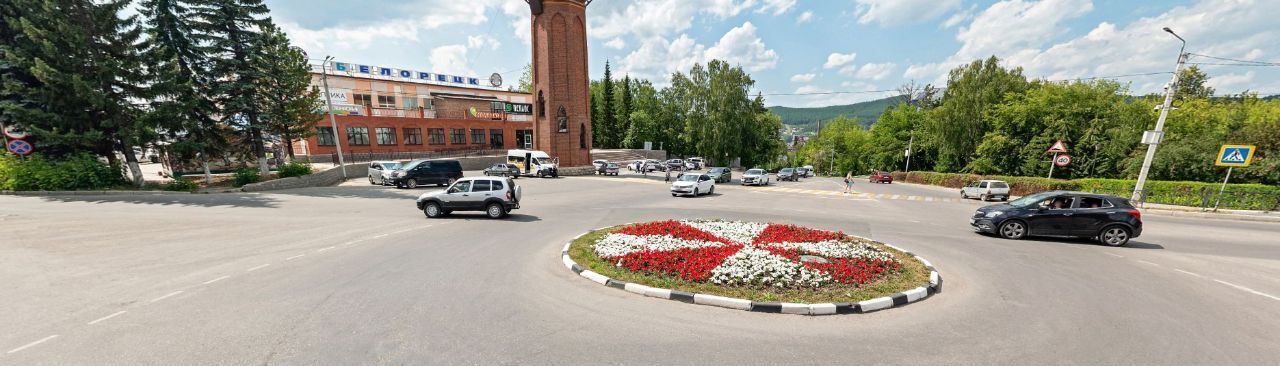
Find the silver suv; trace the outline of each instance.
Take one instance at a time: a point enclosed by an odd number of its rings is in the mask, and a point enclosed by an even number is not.
[[[426,193],[417,198],[416,202],[418,209],[422,210],[428,218],[437,218],[449,214],[454,211],[484,211],[489,218],[497,219],[507,216],[511,210],[520,208],[521,189],[512,179],[504,177],[475,177],[473,178],[461,178],[444,190]]]

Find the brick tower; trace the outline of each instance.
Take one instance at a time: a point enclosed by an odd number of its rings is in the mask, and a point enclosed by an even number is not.
[[[591,0],[528,0],[532,14],[532,66],[534,109],[534,148],[547,152],[550,156],[560,158],[560,167],[574,167],[589,166],[591,162],[592,135],[589,102],[589,86],[587,56],[586,7]]]

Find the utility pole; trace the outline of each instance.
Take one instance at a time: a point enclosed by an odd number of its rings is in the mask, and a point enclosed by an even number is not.
[[[1182,42],[1172,79],[1166,88],[1166,94],[1155,129],[1155,135],[1162,139],[1162,133],[1163,127],[1169,113],[1179,79],[1180,72],[1186,60],[1186,55],[1185,51],[1186,41],[1166,26],[1163,30],[1171,34]],[[1143,191],[1151,165],[1160,142],[1159,139],[1150,142],[1132,195],[1130,200],[1141,202],[1145,201]]]
[[[909,170],[914,138],[914,128],[911,132],[909,140],[909,144],[905,152],[906,158],[906,162],[904,170],[904,173],[908,173],[911,171]]]
[[[333,108],[327,78],[327,65],[334,58],[327,55],[322,64],[322,80],[326,101],[326,105],[328,112],[335,145],[338,157],[340,167],[344,181],[347,177],[347,174],[340,139]]]

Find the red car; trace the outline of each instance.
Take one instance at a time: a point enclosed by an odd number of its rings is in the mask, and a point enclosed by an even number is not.
[[[891,184],[893,179],[889,172],[879,171],[873,171],[869,177],[869,182],[874,183],[887,183]]]

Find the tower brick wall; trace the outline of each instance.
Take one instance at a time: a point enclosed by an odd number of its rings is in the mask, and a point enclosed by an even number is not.
[[[586,5],[584,0],[540,0],[542,13],[532,15],[533,80],[535,148],[560,159],[561,166],[569,167],[590,165],[591,160],[590,151],[592,147],[589,99],[588,56],[586,30]]]

